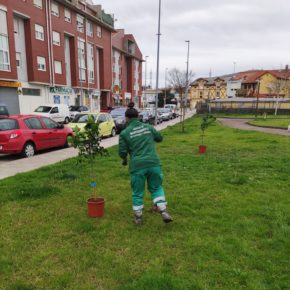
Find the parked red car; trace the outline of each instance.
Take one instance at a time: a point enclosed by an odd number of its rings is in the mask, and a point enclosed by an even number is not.
[[[5,154],[21,154],[25,157],[31,157],[38,151],[50,148],[59,147],[65,147],[68,143],[67,138],[73,134],[72,129],[59,124],[49,118],[35,115],[20,115],[18,116],[12,116],[0,119],[0,153]]]

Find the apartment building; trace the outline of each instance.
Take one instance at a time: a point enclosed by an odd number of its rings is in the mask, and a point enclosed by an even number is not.
[[[133,35],[131,34],[125,34],[124,29],[120,29],[113,33],[112,39],[113,51],[113,65],[112,69],[113,77],[113,106],[126,105],[132,100],[139,107],[141,106],[142,86],[142,54]]]
[[[89,106],[94,111],[113,105],[112,57],[112,33],[116,32],[114,28],[114,20],[110,15],[105,13],[100,5],[93,5],[92,1],[70,0],[0,0],[0,102],[7,104],[12,114],[31,113],[39,104],[56,103],[63,103],[69,105],[81,104]],[[141,64],[137,68],[141,72]],[[134,91],[134,95],[140,94]]]

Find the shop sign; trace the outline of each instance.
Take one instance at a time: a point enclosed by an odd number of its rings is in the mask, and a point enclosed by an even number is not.
[[[50,93],[57,93],[66,94],[70,94],[72,93],[72,89],[68,87],[50,87]]]
[[[21,87],[21,82],[13,81],[0,81],[0,87],[11,87],[16,88]]]

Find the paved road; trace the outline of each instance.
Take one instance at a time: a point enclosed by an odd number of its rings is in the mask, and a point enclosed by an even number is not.
[[[253,126],[246,123],[251,119],[238,119],[222,118],[218,118],[219,121],[224,125],[229,127],[236,128],[243,130],[249,130],[263,132],[273,134],[286,136],[290,136],[290,131],[283,129],[268,128]]]
[[[0,155],[0,179],[16,175],[17,173],[26,172],[48,165],[53,164],[66,159],[77,156],[78,152],[77,149],[71,148],[66,149],[52,150],[50,151],[42,152],[32,157],[28,158],[21,158],[17,156],[9,155]],[[117,144],[119,138],[117,135],[116,137],[108,138],[102,140],[102,145],[106,148],[111,147]],[[158,131],[164,129],[167,127],[176,124],[181,120],[177,117],[176,119],[164,122],[156,127]],[[186,115],[186,119],[194,115],[196,111],[190,111]]]

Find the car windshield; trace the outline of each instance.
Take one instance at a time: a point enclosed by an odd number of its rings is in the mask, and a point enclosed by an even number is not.
[[[0,131],[6,131],[16,129],[20,128],[19,127],[17,120],[11,119],[0,119]]]
[[[46,113],[50,112],[50,111],[52,107],[50,106],[40,106],[34,111],[37,112],[42,113]]]
[[[88,122],[89,114],[79,114],[77,115],[76,115],[72,122],[73,123],[86,123]],[[96,118],[94,117],[96,116],[92,115],[94,119]]]
[[[69,111],[78,111],[80,107],[81,106],[70,106],[69,109]]]
[[[128,108],[117,108],[119,109],[115,109],[110,112],[110,113],[112,116],[113,117],[124,116],[127,109]]]
[[[168,109],[160,109],[159,111],[162,113],[167,113],[168,111]]]

